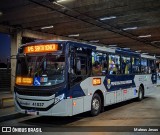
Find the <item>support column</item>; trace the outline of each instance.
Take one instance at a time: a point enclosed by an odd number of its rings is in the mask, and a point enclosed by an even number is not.
[[[22,32],[21,31],[17,31],[12,35],[11,36],[11,92],[15,91],[14,90],[15,80],[16,64],[16,56],[18,51],[18,47],[21,45],[22,37]]]

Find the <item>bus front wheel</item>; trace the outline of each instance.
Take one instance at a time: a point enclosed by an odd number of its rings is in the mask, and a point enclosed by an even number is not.
[[[101,99],[99,95],[100,94],[95,93],[92,98],[91,107],[91,115],[94,116],[98,115],[100,113],[101,109]]]
[[[144,96],[144,91],[141,85],[139,88],[138,97],[138,101],[139,101],[143,100]]]

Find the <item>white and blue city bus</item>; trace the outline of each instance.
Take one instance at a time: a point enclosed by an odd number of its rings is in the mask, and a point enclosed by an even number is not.
[[[155,57],[138,53],[128,50],[118,48],[112,49],[114,48],[101,47],[88,44],[69,41],[37,41],[39,42],[34,42],[23,45],[18,49],[17,59],[16,78],[14,91],[15,105],[17,111],[21,113],[38,115],[55,116],[71,116],[88,111],[91,111],[92,116],[98,115],[102,111],[104,107],[113,104],[135,98],[142,100],[145,95],[153,91],[154,91],[156,84]]]

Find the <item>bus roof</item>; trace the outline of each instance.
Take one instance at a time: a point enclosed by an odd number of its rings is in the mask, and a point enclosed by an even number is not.
[[[97,46],[97,49],[95,50],[102,51],[113,53],[126,55],[131,56],[140,57],[140,53],[139,53],[132,51],[120,48],[104,47],[105,46]]]
[[[115,53],[115,49],[106,47],[104,46],[95,46],[97,47],[96,50],[101,51],[106,51],[104,52],[108,51],[107,52]]]
[[[118,48],[118,50],[117,48],[115,52],[118,54],[127,55],[129,56],[140,57],[140,53],[135,52],[133,51],[120,48]]]
[[[141,57],[144,58],[152,59],[156,59],[156,57],[154,56],[149,55],[141,54]]]
[[[140,53],[129,50],[128,50],[121,48],[114,48],[102,46],[92,45],[94,44],[89,44],[84,42],[80,42],[68,40],[36,40],[36,41],[24,44],[22,46],[34,45],[42,43],[64,43],[68,44],[67,43],[75,45],[73,46],[81,47],[85,47],[95,50],[108,52],[113,53],[125,55],[137,57],[147,58],[152,59],[157,59],[154,56],[141,54]]]
[[[36,40],[36,41],[24,44],[22,46],[34,45],[38,44],[49,43],[64,43],[68,44],[66,43],[73,44],[74,46],[81,47],[86,47],[92,49],[94,49],[95,51],[96,48],[97,47],[90,44],[79,42],[67,40]]]

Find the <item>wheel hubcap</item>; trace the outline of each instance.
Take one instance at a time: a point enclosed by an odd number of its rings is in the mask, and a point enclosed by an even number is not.
[[[100,105],[99,101],[96,99],[94,99],[92,105],[95,110],[98,110]]]

